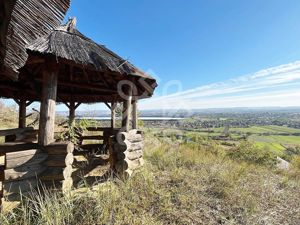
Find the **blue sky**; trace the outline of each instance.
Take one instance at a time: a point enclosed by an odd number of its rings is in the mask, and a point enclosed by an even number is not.
[[[300,59],[300,0],[253,0],[249,1],[231,0],[138,0],[111,0],[107,1],[91,0],[79,0],[73,1],[68,16],[77,16],[78,27],[81,31],[98,42],[104,44],[145,71],[152,70],[159,76],[162,83],[171,80],[182,80],[185,89],[224,80],[245,74],[252,73],[259,70],[292,62]]]
[[[76,16],[79,30],[96,41],[107,46],[142,69],[156,76],[160,84],[153,100],[141,104],[143,108],[155,108],[157,97],[166,96],[178,92],[176,99],[185,91],[194,91],[208,85],[211,88],[221,88],[216,83],[230,83],[230,79],[237,79],[237,77],[245,77],[258,71],[291,63],[300,60],[300,0],[253,0],[249,1],[231,0],[190,0],[186,1],[178,0],[112,0],[108,1],[90,0],[88,4],[83,0],[74,1],[67,16]],[[246,94],[254,96],[275,91],[292,91],[285,81],[281,87],[280,83],[275,87],[267,84],[251,91],[231,93],[231,97],[237,98]],[[188,99],[196,103],[194,107],[236,107],[241,103],[208,105],[209,95],[205,99],[199,98]],[[278,104],[279,106],[300,105],[300,100],[285,104],[293,97],[289,96],[281,102],[270,104],[270,99],[262,99],[257,106]],[[222,103],[222,97],[226,97],[225,93],[220,92],[218,98]],[[292,90],[300,88],[300,84],[294,84]],[[249,85],[257,85],[251,79]],[[286,76],[282,72],[279,76]],[[248,106],[256,106],[254,103]]]
[[[187,107],[233,107],[246,104],[242,96],[249,95],[253,97],[274,92],[273,100],[260,98],[259,104],[249,104],[249,106],[273,105],[286,106],[291,104],[300,106],[299,96],[291,97],[300,91],[298,65],[297,61],[300,60],[300,0],[253,0],[249,1],[233,0],[108,0],[73,0],[67,16],[77,17],[77,26],[80,31],[97,42],[103,44],[145,71],[157,77],[159,85],[152,100],[142,102],[141,108],[157,108],[157,103],[163,95],[167,99],[173,98],[175,92],[179,92],[175,97],[186,101],[188,93],[197,91],[199,93],[208,88],[215,90],[229,86],[239,87],[239,92],[229,93],[220,91],[218,96],[206,95],[191,98],[187,100],[196,104]],[[254,74],[269,70],[275,70],[281,67],[287,67],[294,63],[297,68],[293,67],[294,79],[272,86],[267,82],[258,89],[253,88],[243,91],[243,82],[237,80],[246,79],[247,85],[257,86],[257,80],[247,79]],[[234,104],[226,101],[228,95],[241,101]],[[95,105],[93,106],[82,106],[80,110],[90,110],[101,106]],[[274,98],[278,99],[279,91],[286,97],[275,103]],[[210,98],[218,98],[218,104],[209,104]],[[66,108],[59,106],[57,110],[65,110]],[[286,76],[285,72],[275,76]],[[269,75],[261,79],[271,79]]]

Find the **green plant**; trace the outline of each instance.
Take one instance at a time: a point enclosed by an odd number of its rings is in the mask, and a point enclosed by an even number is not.
[[[83,133],[83,132],[87,130],[87,127],[91,126],[91,124],[92,122],[86,119],[82,119],[75,121],[75,123],[68,123],[68,127],[66,131],[62,133],[61,132],[60,138],[64,141],[70,141],[74,143],[78,143],[80,138]]]
[[[243,141],[240,145],[235,148],[234,148],[227,153],[227,155],[231,158],[236,160],[240,160],[261,165],[263,165],[274,166],[277,162],[276,156],[270,149],[263,147],[265,148],[260,148],[249,142],[245,141]]]
[[[294,157],[300,155],[300,148],[298,147],[289,147],[285,149],[284,153],[283,158],[288,161],[292,161]]]
[[[300,171],[300,155],[297,155],[293,157],[292,163],[293,167]]]

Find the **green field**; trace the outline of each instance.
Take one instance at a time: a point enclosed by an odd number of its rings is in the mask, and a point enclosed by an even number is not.
[[[235,133],[237,132],[247,134],[247,133],[256,134],[280,134],[284,133],[287,134],[291,134],[300,133],[300,129],[291,128],[282,126],[269,125],[271,126],[254,126],[246,128],[231,128],[230,127],[229,132],[233,132]],[[224,127],[220,127],[222,128],[214,128],[213,131],[217,133],[221,133],[224,131]]]
[[[249,138],[249,140],[258,142],[273,143],[279,143],[285,145],[300,145],[300,136],[293,136],[273,135],[267,136],[251,135]]]
[[[243,137],[247,137],[247,141],[248,140],[254,143],[257,147],[262,148],[266,148],[277,153],[281,155],[286,148],[286,146],[300,146],[300,136],[296,134],[300,134],[300,129],[291,128],[282,126],[269,125],[271,126],[255,126],[244,128],[235,127],[229,129],[229,134],[231,139],[237,141]],[[223,135],[224,127],[208,129],[200,129],[194,132],[188,132],[189,135],[197,135],[205,137],[217,137]]]

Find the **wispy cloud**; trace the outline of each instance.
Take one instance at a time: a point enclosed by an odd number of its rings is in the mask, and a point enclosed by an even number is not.
[[[150,99],[141,103],[142,109],[172,109],[213,108],[236,107],[252,107],[275,106],[300,106],[300,61],[296,61],[296,62],[262,70],[255,73],[242,76],[236,78],[221,82],[203,86],[173,94],[163,96]]]

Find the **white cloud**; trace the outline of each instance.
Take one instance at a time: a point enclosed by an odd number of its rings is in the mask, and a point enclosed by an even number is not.
[[[296,61],[296,62],[262,70],[255,73],[239,77],[222,82],[215,83],[176,93],[150,99],[142,102],[140,107],[143,109],[169,109],[167,108],[178,109],[207,108],[243,107],[281,106],[300,106],[300,61]]]

